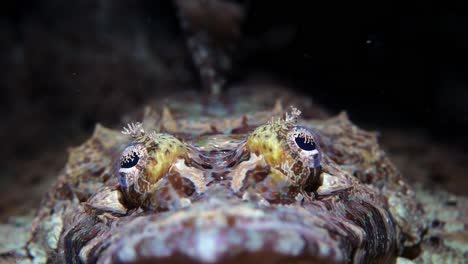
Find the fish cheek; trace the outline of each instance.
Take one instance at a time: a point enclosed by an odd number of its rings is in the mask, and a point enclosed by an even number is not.
[[[258,194],[270,203],[289,203],[293,202],[298,189],[293,186],[288,178],[281,171],[270,166],[260,157],[254,154],[250,160],[242,163],[236,169],[232,175],[233,179],[231,186],[237,193],[244,194],[247,192],[253,192]]]
[[[163,211],[170,210],[176,210],[187,206],[191,204],[191,198],[195,196],[203,193],[206,187],[206,184],[202,170],[187,165],[183,158],[176,160],[169,170],[156,184],[152,185],[152,189],[148,192],[149,194],[143,206],[144,209],[149,210]]]

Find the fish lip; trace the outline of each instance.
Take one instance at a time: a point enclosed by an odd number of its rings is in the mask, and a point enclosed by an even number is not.
[[[243,252],[234,256],[222,258],[214,262],[209,262],[209,264],[236,264],[240,263],[245,264],[270,264],[275,263],[279,264],[281,263],[296,264],[312,263],[316,264],[335,263],[332,259],[321,258],[312,256],[286,256],[274,252],[264,251],[259,252]],[[147,264],[151,263],[166,264],[179,264],[192,263],[201,264],[208,263],[195,259],[194,259],[182,254],[176,254],[169,257],[156,257],[143,258],[143,257],[131,262],[124,262],[124,263],[139,264]],[[114,263],[122,263],[118,261]]]
[[[346,253],[340,249],[339,242],[325,226],[320,226],[323,220],[318,221],[321,216],[316,215],[317,219],[299,219],[307,211],[291,207],[276,207],[264,208],[254,207],[250,204],[236,204],[231,207],[227,206],[208,208],[202,206],[190,215],[190,211],[182,211],[168,212],[161,214],[150,214],[138,216],[124,222],[119,228],[114,230],[105,249],[102,250],[97,263],[143,263],[147,260],[170,263],[177,260],[184,260],[194,263],[221,263],[239,261],[245,262],[257,259],[256,263],[272,263],[277,260],[285,260],[289,262],[298,260],[323,261],[329,263],[342,262],[347,259]],[[296,218],[285,219],[275,218],[283,213],[296,214]],[[309,216],[315,216],[313,212],[308,212]],[[272,260],[268,262],[261,260]]]

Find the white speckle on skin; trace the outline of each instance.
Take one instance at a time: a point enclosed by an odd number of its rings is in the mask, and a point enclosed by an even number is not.
[[[181,198],[180,201],[180,207],[183,208],[189,207],[191,204],[191,200],[187,198]]]
[[[136,258],[136,253],[134,249],[130,244],[129,246],[125,246],[120,249],[117,253],[118,259],[123,262],[131,262],[135,260]]]
[[[146,244],[146,245],[141,251],[141,255],[149,257],[153,256],[164,257],[168,257],[170,256],[172,252],[171,251],[166,245],[163,240],[162,237],[152,237]]]
[[[44,224],[46,230],[49,230],[47,238],[48,236],[47,242],[50,248],[55,249],[57,248],[60,234],[61,234],[63,226],[62,215],[62,213],[57,213],[59,214],[54,214],[50,220]]]
[[[300,254],[305,245],[305,243],[301,237],[297,232],[292,231],[285,233],[283,233],[279,240],[276,241],[274,246],[276,251],[286,255],[291,255],[296,256]]]
[[[33,242],[29,244],[27,249],[29,254],[32,258],[33,263],[46,263],[48,259],[47,260],[47,255],[42,245],[41,245]]]
[[[330,247],[325,243],[321,243],[317,244],[319,245],[319,254],[322,256],[329,256],[330,252]]]
[[[246,248],[252,252],[253,252],[257,251],[261,249],[264,243],[264,240],[262,236],[262,233],[254,230],[248,230],[250,231],[246,233],[247,237],[248,237],[245,243]]]
[[[296,195],[295,200],[298,202],[302,202],[304,198],[304,196],[303,195],[299,193],[299,194]]]
[[[199,257],[202,262],[209,262],[207,263],[214,262],[216,259],[218,250],[219,250],[218,244],[216,240],[217,234],[215,231],[211,230],[211,231],[201,233],[200,231],[197,235],[196,242],[195,248],[196,246],[196,253]]]

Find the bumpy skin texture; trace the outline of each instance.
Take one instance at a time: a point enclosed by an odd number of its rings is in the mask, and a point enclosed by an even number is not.
[[[286,94],[273,92],[268,96],[258,93],[250,93],[242,101],[182,96],[166,100],[159,111],[146,110],[141,119],[143,124],[126,127],[125,134],[98,125],[91,139],[70,151],[69,161],[54,187],[47,194],[33,224],[31,238],[23,250],[16,253],[16,258],[35,262],[102,263],[135,263],[154,260],[173,262],[225,263],[242,261],[265,263],[283,262],[298,263],[320,262],[393,263],[405,250],[419,244],[427,224],[413,192],[377,144],[376,134],[363,131],[351,123],[345,114],[326,119],[314,104]],[[297,110],[286,111],[274,98],[283,98],[284,104],[293,103],[305,111],[300,117]]]
[[[203,97],[187,94],[159,101],[136,118],[132,117],[130,121],[141,120],[142,124],[130,124],[122,133],[97,125],[93,136],[81,146],[71,149],[69,159],[57,182],[46,195],[30,228],[18,221],[18,226],[0,226],[0,261],[46,263],[188,263],[376,263],[407,262],[406,256],[423,263],[464,263],[467,257],[466,199],[454,199],[445,193],[414,192],[377,144],[376,134],[363,131],[351,123],[345,114],[330,118],[308,101],[268,87],[262,92],[257,85],[256,92],[231,92],[218,97]],[[214,94],[219,94],[223,81],[218,72],[229,70],[228,45],[239,36],[238,27],[243,11],[228,1],[198,1],[211,7],[175,0],[195,65],[199,68],[202,83]],[[301,119],[297,108],[288,113],[282,107],[281,100],[286,105],[295,105],[304,112]],[[232,12],[217,12],[222,6]],[[223,14],[215,17],[203,14]]]

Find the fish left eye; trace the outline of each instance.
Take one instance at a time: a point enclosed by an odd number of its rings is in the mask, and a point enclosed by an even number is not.
[[[302,135],[297,135],[294,139],[298,147],[305,151],[311,151],[316,150],[316,145],[313,141]]]

